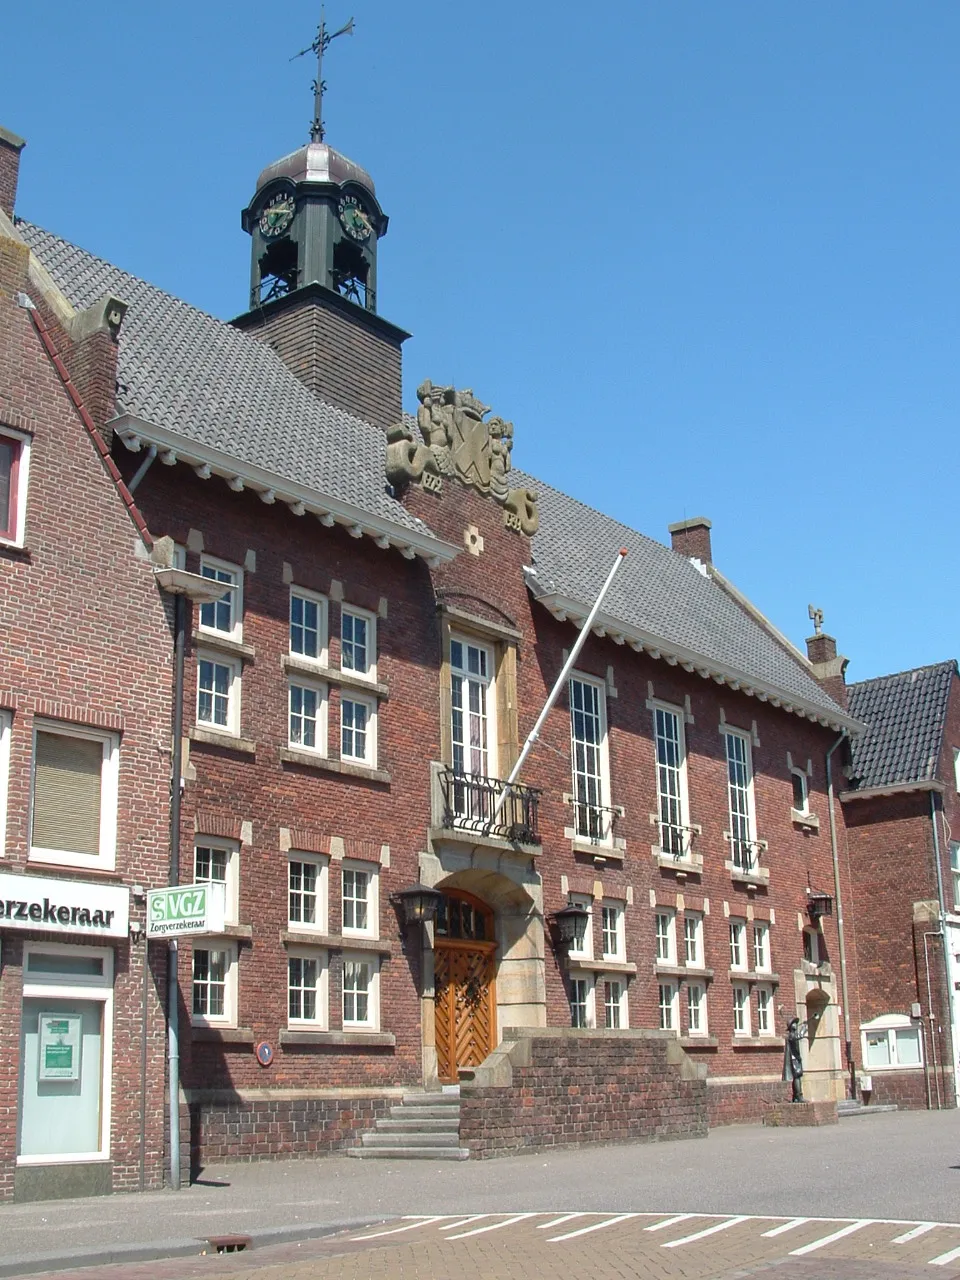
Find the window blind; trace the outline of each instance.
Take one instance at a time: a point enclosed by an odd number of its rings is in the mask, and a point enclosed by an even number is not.
[[[38,732],[36,738],[32,843],[33,847],[96,855],[100,854],[100,821],[103,742],[46,732]]]

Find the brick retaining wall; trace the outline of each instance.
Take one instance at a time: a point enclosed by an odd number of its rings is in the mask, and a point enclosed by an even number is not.
[[[707,1131],[706,1083],[703,1068],[689,1058],[671,1034],[654,1031],[593,1031],[557,1028],[508,1030],[500,1047],[474,1072],[461,1071],[461,1142],[475,1158],[488,1158],[520,1151],[616,1142],[705,1136]]]

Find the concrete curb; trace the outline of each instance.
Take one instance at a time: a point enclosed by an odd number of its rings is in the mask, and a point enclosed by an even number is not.
[[[174,1239],[141,1245],[119,1245],[113,1248],[66,1255],[23,1255],[0,1261],[0,1277],[14,1277],[116,1264],[147,1262],[180,1257],[199,1257],[205,1250],[207,1238]],[[310,1239],[318,1239],[346,1230],[363,1229],[380,1223],[388,1219],[368,1218],[349,1219],[334,1223],[271,1228],[250,1232],[251,1244],[244,1254],[260,1248]]]

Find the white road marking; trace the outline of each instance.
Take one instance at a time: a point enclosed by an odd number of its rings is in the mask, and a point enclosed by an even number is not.
[[[906,1243],[933,1230],[938,1224],[931,1222],[926,1222],[918,1225],[892,1240],[892,1244],[901,1244]]]
[[[685,1237],[662,1244],[662,1248],[676,1248],[699,1240],[730,1228],[748,1220],[748,1216],[735,1216],[712,1226]]]
[[[660,1230],[690,1219],[697,1216],[704,1216],[691,1213],[685,1213],[670,1217],[660,1222],[644,1228],[645,1231],[651,1232]]]
[[[537,1229],[548,1229],[562,1224],[568,1221],[585,1216],[585,1212],[576,1212],[574,1213],[568,1213],[564,1215],[547,1222],[537,1225]]]
[[[638,1217],[640,1213],[625,1213],[568,1233],[547,1239],[549,1243],[560,1242],[572,1238],[578,1237],[591,1232],[615,1225],[621,1222]]]
[[[438,1228],[438,1230],[449,1230],[468,1225],[472,1223],[491,1216],[490,1214],[481,1214],[477,1215],[473,1215],[449,1222]]]
[[[828,1235],[790,1252],[790,1256],[801,1256],[819,1249],[857,1231],[870,1224],[872,1220],[859,1220],[849,1223],[844,1227]]]
[[[930,1265],[944,1266],[953,1261],[960,1256],[960,1248],[956,1248],[930,1260]]]
[[[536,1215],[532,1213],[522,1213],[498,1222],[446,1237],[449,1240],[457,1240],[466,1238],[509,1226],[515,1223],[529,1218]]]
[[[768,1231],[761,1233],[761,1238],[772,1238],[794,1229],[812,1220],[804,1217],[799,1217],[790,1220]]]
[[[393,1228],[368,1235],[351,1238],[354,1240],[369,1240],[408,1231],[417,1227],[429,1225],[440,1220],[448,1215],[438,1215],[432,1217],[422,1218],[409,1222],[405,1226]]]

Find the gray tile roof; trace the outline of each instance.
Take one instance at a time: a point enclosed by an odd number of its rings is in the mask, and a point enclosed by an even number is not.
[[[109,293],[129,304],[119,349],[119,410],[247,463],[410,530],[428,533],[427,527],[386,492],[384,473],[384,434],[378,427],[322,402],[301,384],[268,346],[254,338],[30,223],[18,222],[17,229],[66,297],[80,310]]]
[[[717,582],[701,573],[688,558],[531,477],[514,472],[515,483],[526,484],[539,495],[540,527],[533,541],[537,584],[542,590],[592,604],[621,545],[629,551],[603,607],[603,613],[662,641],[744,674],[831,713],[841,711],[798,658],[740,606]]]
[[[384,489],[384,434],[374,426],[320,401],[293,376],[269,347],[254,338],[41,229],[21,221],[17,229],[66,296],[80,309],[111,293],[129,303],[119,353],[119,410],[193,441],[407,528],[430,532]],[[698,571],[684,556],[518,471],[513,480],[539,493],[541,527],[533,542],[537,587],[592,603],[620,545],[630,552],[608,599],[605,613],[670,645],[721,665],[833,716],[842,712],[816,682],[801,659],[744,610],[717,582]]]
[[[958,666],[954,659],[936,664],[853,684],[848,687],[849,711],[868,726],[867,731],[852,743],[852,782],[855,790],[936,779],[951,683]]]

